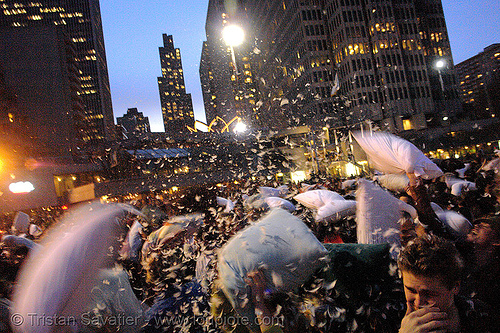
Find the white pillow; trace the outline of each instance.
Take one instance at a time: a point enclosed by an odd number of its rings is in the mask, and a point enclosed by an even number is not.
[[[381,186],[392,191],[398,192],[405,191],[405,190],[409,183],[409,179],[407,175],[405,174],[387,174],[383,175],[379,175],[374,178],[379,182]]]
[[[455,182],[451,187],[451,194],[455,196],[460,196],[462,192],[462,191],[477,190],[476,185],[474,182],[466,181]]]
[[[430,202],[430,204],[435,213],[439,212],[443,212],[444,210],[441,206],[434,202]]]
[[[29,231],[30,220],[30,216],[27,214],[20,211],[16,213],[13,224],[13,227],[15,231],[16,235],[25,234]]]
[[[440,212],[436,212],[437,217],[438,215],[439,220],[443,222],[444,224],[448,226],[449,230],[454,234],[454,236],[460,239],[464,239],[471,230],[473,226],[465,217],[457,212],[449,210]]]
[[[277,197],[268,197],[264,199],[270,208],[274,208],[278,207],[286,210],[290,212],[294,212],[296,208],[295,207],[291,202],[285,199]]]
[[[136,219],[130,228],[123,244],[120,252],[123,258],[132,260],[133,261],[138,262],[140,258],[140,252],[143,244],[143,240],[141,234],[142,229],[142,224]]]
[[[465,172],[470,169],[470,165],[472,165],[469,163],[464,163],[464,168],[454,170],[458,173],[460,179],[461,178],[465,178]]]
[[[288,186],[284,185],[282,185],[277,188],[268,187],[262,186],[258,188],[259,193],[266,197],[284,197],[287,195],[288,191]]]
[[[369,180],[361,179],[358,183],[358,189],[356,193],[357,209],[356,213],[357,233],[357,242],[360,244],[373,244],[388,243],[392,245],[391,256],[395,257],[397,254],[397,248],[401,246],[400,239],[400,220],[403,212],[409,213],[414,220],[418,216],[415,208],[396,198],[387,191]]]
[[[216,199],[219,206],[225,207],[224,211],[222,212],[227,213],[228,213],[232,211],[234,208],[234,202],[233,202],[229,199],[224,198],[220,197],[217,197]]]
[[[339,194],[335,192],[327,190],[311,190],[306,192],[299,194],[293,197],[296,201],[308,208],[313,209],[317,209],[324,205],[328,202],[335,200],[344,200],[344,198]]]
[[[40,245],[27,238],[13,235],[3,235],[5,236],[1,237],[1,241],[5,246],[10,247],[23,247],[23,246],[29,249],[30,250],[35,250],[39,249]]]
[[[245,196],[247,195],[242,196],[243,200],[243,204],[245,208],[249,210],[252,209],[267,209],[269,208],[267,204],[264,199],[265,199],[265,196],[259,193],[258,193],[251,196]]]
[[[309,184],[305,183],[301,183],[301,191],[307,191],[314,188],[314,185]]]
[[[456,183],[462,182],[465,180],[458,178],[457,178],[452,174],[447,173],[444,177],[447,187],[451,189],[452,186]]]
[[[109,247],[118,245],[117,240],[122,228],[116,218],[124,213],[124,209],[116,205],[93,205],[91,209],[87,206],[75,211],[65,219],[43,239],[43,246],[27,259],[20,274],[13,301],[13,311],[26,319],[36,314],[40,317],[51,318],[74,318],[78,320],[90,300],[90,293],[98,277],[96,272],[105,265],[109,264],[110,259],[107,255]],[[36,321],[26,320],[15,329],[24,332],[34,332],[41,333],[54,331],[54,325],[37,325]],[[76,326],[66,327],[62,326],[57,329],[63,331],[76,331]]]
[[[356,140],[366,153],[374,167],[376,169],[384,173],[395,174],[410,172],[414,172],[416,176],[420,176],[426,179],[432,179],[441,176],[443,173],[439,167],[422,153],[418,148],[408,141],[391,134],[383,132],[364,133],[358,132],[353,133]]]
[[[316,222],[335,222],[343,218],[357,214],[356,213],[356,201],[352,200],[334,200],[327,203],[318,209],[315,218]]]
[[[141,331],[141,326],[145,323],[143,310],[143,306],[135,295],[131,286],[127,272],[121,269],[114,268],[110,269],[103,269],[98,271],[98,278],[96,283],[92,290],[92,299],[85,313],[80,317],[82,324],[88,326],[86,330],[80,332],[100,331],[98,326],[107,321],[110,327],[117,328],[119,324],[116,322],[116,318],[135,318],[125,325],[119,325],[119,331],[125,333],[133,333]]]
[[[317,184],[312,185],[304,183],[302,183],[301,186],[300,191],[302,192],[309,191],[317,189],[321,189],[326,190],[326,189],[323,185]]]
[[[30,224],[29,229],[29,234],[33,236],[34,237],[40,237],[42,235],[43,231],[38,225],[34,224]]]
[[[265,217],[258,222],[244,229],[228,241],[224,247],[220,250],[218,258],[218,270],[222,289],[235,309],[239,314],[248,318],[251,323],[255,323],[255,307],[251,299],[251,295],[247,295],[247,285],[245,281],[247,274],[261,267],[265,267],[264,273],[268,288],[283,291],[291,291],[301,285],[318,269],[323,265],[323,261],[326,257],[327,251],[310,230],[299,218],[280,208],[274,208]]]
[[[181,215],[173,217],[166,221],[162,227],[149,234],[146,241],[142,247],[142,256],[143,262],[147,262],[151,251],[168,243],[168,241],[182,231],[186,232],[185,233],[184,237],[188,238],[198,230],[203,223],[203,217],[201,213],[194,213],[192,214]]]
[[[355,186],[357,182],[357,180],[355,179],[350,179],[343,181],[341,184],[341,188],[343,189],[347,189]]]
[[[488,171],[493,170],[499,172],[500,170],[500,158],[495,158],[487,163],[481,170]]]

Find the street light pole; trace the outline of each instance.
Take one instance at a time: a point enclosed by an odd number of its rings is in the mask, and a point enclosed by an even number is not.
[[[235,54],[234,47],[242,44],[244,40],[244,32],[242,28],[238,26],[234,25],[228,25],[223,28],[222,33],[222,37],[226,44],[230,47],[232,59],[235,69],[236,75],[239,75]]]
[[[446,63],[444,60],[440,59],[435,64],[435,66],[438,72],[439,79],[441,90],[442,96],[443,101],[444,99],[444,84],[441,71],[446,65]]]
[[[440,105],[439,110],[440,108],[442,113],[443,119],[442,117],[443,122],[448,120],[448,116],[446,110],[447,108],[445,104],[445,92],[443,79],[442,74],[442,69],[446,67],[447,63],[444,59],[440,59],[435,62],[435,67],[438,73],[441,91],[440,93],[441,97],[441,99],[439,102]]]
[[[240,74],[238,70],[237,63],[236,61],[234,49],[232,45],[230,45],[230,47],[232,58],[232,62],[233,62],[236,74],[237,75],[239,75]]]

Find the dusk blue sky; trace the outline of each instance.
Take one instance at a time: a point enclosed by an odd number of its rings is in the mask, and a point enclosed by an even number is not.
[[[205,25],[208,0],[101,0],[101,10],[109,75],[113,104],[114,116],[119,117],[126,113],[127,109],[135,107],[149,117],[152,131],[159,132],[164,131],[161,112],[157,79],[161,74],[158,48],[162,46],[162,33],[173,35],[175,47],[180,48],[187,92],[192,94],[195,116],[197,120],[205,121],[205,116],[199,76],[199,66],[202,44],[205,39]],[[500,0],[469,1],[461,0],[442,0],[454,61],[458,63],[480,53],[485,47],[494,43],[500,43]]]

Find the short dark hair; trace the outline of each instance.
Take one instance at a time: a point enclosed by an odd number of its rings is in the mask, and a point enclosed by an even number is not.
[[[412,240],[401,252],[398,259],[398,266],[401,271],[406,271],[415,275],[432,278],[439,278],[450,291],[461,279],[464,265],[459,253],[454,244],[446,239],[432,235],[425,235]]]

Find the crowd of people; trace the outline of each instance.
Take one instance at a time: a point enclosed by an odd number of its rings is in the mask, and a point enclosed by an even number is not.
[[[150,193],[126,204],[131,207],[120,221],[125,227],[119,251],[111,251],[114,263],[108,266],[125,272],[141,317],[132,329],[105,319],[126,310],[116,304],[118,295],[97,303],[92,315],[101,319],[77,329],[84,332],[140,331],[145,332],[407,332],[500,332],[500,176],[496,167],[484,167],[495,160],[495,156],[481,156],[467,161],[453,160],[435,161],[444,173],[441,177],[427,180],[408,172],[405,188],[384,190],[415,208],[418,217],[403,213],[398,218],[398,244],[358,244],[356,213],[318,220],[315,216],[316,211],[293,199],[299,194],[317,190],[334,192],[348,200],[356,200],[358,181],[315,176],[305,182],[284,184],[266,180],[238,180],[230,183],[194,186],[170,193]],[[301,220],[328,252],[322,265],[296,288],[283,290],[270,264],[257,264],[255,269],[240,277],[246,284],[247,293],[238,296],[248,300],[236,300],[224,287],[218,268],[220,249],[249,227],[256,226],[272,209],[284,209]],[[16,331],[11,319],[16,310],[14,302],[18,275],[29,253],[43,244],[44,234],[13,235],[10,228],[2,231],[0,332]],[[258,320],[252,323],[235,306],[239,301],[253,305]],[[438,211],[453,211],[463,217],[459,225],[444,221]],[[475,184],[452,193],[451,179]],[[397,259],[390,256],[394,246],[399,247]],[[36,245],[30,246],[15,237],[26,239]],[[381,187],[375,177],[365,176]],[[281,198],[273,201],[267,198]]]

